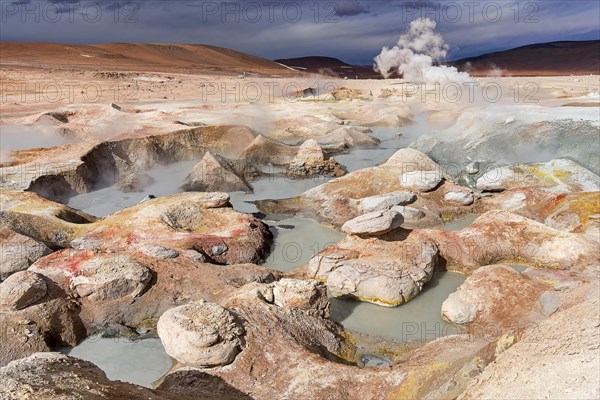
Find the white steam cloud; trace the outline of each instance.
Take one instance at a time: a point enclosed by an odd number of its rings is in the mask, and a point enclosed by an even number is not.
[[[433,66],[434,61],[442,60],[447,56],[449,48],[440,34],[435,31],[436,22],[428,18],[421,18],[411,22],[408,31],[399,37],[397,44],[393,48],[383,47],[380,54],[375,59],[375,70],[388,79],[395,71],[403,74],[404,79],[411,82],[426,83],[467,82],[472,80],[468,73],[458,71],[455,67],[441,66]]]
[[[62,135],[56,127],[48,123],[41,123],[34,125],[4,125],[0,126],[0,164],[12,161],[12,151],[34,148],[45,148],[67,144],[73,141]]]

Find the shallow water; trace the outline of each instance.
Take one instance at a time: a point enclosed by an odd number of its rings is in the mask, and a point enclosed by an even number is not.
[[[173,361],[165,352],[160,340],[152,338],[134,341],[124,338],[103,338],[99,336],[92,336],[73,348],[65,348],[58,350],[64,354],[92,362],[106,373],[108,379],[132,383],[151,388],[153,387],[153,383],[165,375],[173,367]]]
[[[248,213],[258,212],[258,210],[255,205],[249,202],[260,200],[270,199],[274,200],[294,197],[312,188],[322,184],[331,179],[326,177],[318,177],[301,180],[294,180],[286,177],[274,176],[267,176],[251,183],[255,193],[234,192],[230,193],[230,202],[237,211]]]
[[[446,223],[444,225],[440,230],[449,231],[456,231],[461,230],[465,228],[475,221],[480,215],[470,214]]]
[[[290,271],[296,268],[307,264],[310,259],[325,248],[338,242],[347,236],[345,234],[320,224],[313,220],[299,217],[282,220],[277,222],[269,221],[265,221],[271,226],[271,230],[275,236],[274,243],[271,254],[265,262],[265,266],[282,271]]]
[[[116,185],[109,186],[95,191],[78,195],[71,198],[67,204],[72,207],[86,212],[92,215],[100,217],[112,214],[137,204],[147,196],[151,194],[159,197],[183,192],[180,187],[198,160],[191,161],[183,161],[164,166],[159,166],[144,172],[154,178],[154,183],[145,188],[142,192],[130,193],[125,193],[118,190]]]
[[[409,302],[394,308],[389,308],[363,302],[335,298],[331,298],[332,319],[340,323],[347,329],[367,334],[399,340],[404,342],[425,341],[434,339],[438,337],[457,333],[458,329],[452,325],[446,323],[441,317],[441,306],[444,300],[462,284],[467,277],[457,273],[442,271],[436,271],[434,276],[421,293]]]
[[[352,330],[369,334],[407,341],[431,339],[454,332],[440,317],[441,304],[465,279],[463,275],[447,272],[438,272],[420,295],[406,304],[392,309],[371,304],[332,298],[332,318]],[[266,216],[265,221],[270,227],[274,235],[273,251],[263,265],[277,270],[288,271],[307,264],[311,257],[325,248],[342,240],[346,235],[306,218],[296,217],[275,221]],[[114,186],[71,198],[69,205],[98,216],[110,214],[137,203],[148,194],[162,196],[181,192],[180,186],[197,161],[185,161],[146,171],[157,181],[141,193],[122,193]],[[373,130],[373,135],[381,140],[381,145],[375,148],[357,148],[348,153],[334,157],[350,171],[373,166],[385,161],[399,149],[407,146],[423,125],[420,120],[412,126],[401,128],[379,128]],[[234,192],[230,194],[232,206],[240,212],[251,213],[259,212],[253,202],[258,200],[292,198],[331,179],[322,177],[294,181],[285,177],[272,175],[253,182],[254,193]],[[444,230],[457,230],[469,225],[478,216],[470,215],[445,225]],[[264,172],[279,172],[269,169]]]
[[[467,277],[457,273],[442,271],[437,271],[434,277],[419,295],[404,305],[394,308],[388,308],[368,303],[331,297],[332,311],[332,319],[341,323],[348,329],[363,333],[400,340],[407,342],[429,340],[458,332],[455,327],[445,322],[441,317],[441,306],[444,300],[462,284]],[[349,171],[368,167],[382,163],[400,149],[406,147],[422,134],[429,114],[423,113],[415,116],[415,123],[401,128],[376,129],[373,134],[382,141],[381,147],[354,150],[351,154],[335,157],[339,162],[347,167]],[[444,230],[459,230],[471,224],[480,215],[469,215],[443,225]]]
[[[392,147],[386,147],[383,143],[382,146],[374,148],[361,148],[353,150],[351,153],[336,155],[333,158],[340,164],[345,167],[346,171],[350,172],[378,165],[384,162],[400,149],[392,145]]]
[[[265,262],[265,266],[283,271],[288,271],[306,264],[311,257],[326,247],[341,240],[345,235],[310,219],[302,218],[292,218],[281,221],[264,220],[270,226],[275,237],[272,254]],[[122,193],[115,185],[71,198],[68,204],[73,207],[97,216],[105,216],[137,204],[147,195],[164,196],[182,192],[180,186],[197,161],[183,161],[166,166],[156,167],[146,172],[156,180],[141,193]],[[230,193],[232,206],[238,211],[248,213],[259,212],[252,201],[267,199],[281,199],[296,196],[309,189],[326,182],[329,178],[319,177],[302,180],[294,180],[283,177],[269,176],[253,182],[255,193],[234,192]]]
[[[340,164],[345,167],[346,171],[350,172],[382,164],[400,149],[408,146],[412,140],[405,136],[401,135],[401,128],[373,128],[371,135],[375,137],[381,141],[380,145],[376,147],[361,147],[352,149],[349,153],[336,155],[333,158]]]
[[[346,235],[311,219],[300,217],[293,217],[277,221],[269,220],[268,215],[264,222],[268,224],[274,235],[274,239],[271,254],[265,261],[264,266],[282,271],[290,271],[296,268],[307,264],[311,257],[330,245],[334,244],[343,239]],[[329,179],[321,177],[302,180],[291,180],[284,177],[276,177],[272,176],[253,182],[254,194],[239,192],[230,193],[232,206],[238,211],[248,213],[259,212],[252,201],[267,199],[282,199],[296,196],[310,189],[323,183]]]
[[[144,172],[154,178],[154,183],[145,188],[142,192],[130,193],[123,193],[114,185],[91,192],[75,196],[68,201],[68,205],[99,217],[109,215],[136,204],[150,194],[159,197],[183,192],[180,187],[198,160],[179,161],[165,166],[158,166]],[[258,200],[291,198],[328,181],[330,177],[317,177],[300,180],[291,179],[286,177],[269,175],[251,183],[254,189],[254,193],[234,192],[230,193],[232,206],[238,211],[249,213],[258,212],[257,208],[249,202]],[[394,154],[399,149],[408,145],[407,139],[398,136],[399,128],[374,128],[372,135],[376,137],[382,141],[381,146],[372,148],[355,148],[349,153],[335,156],[336,160],[350,172],[359,169],[373,166],[382,163]],[[280,168],[265,165],[263,172],[273,174],[283,172]]]
[[[522,273],[526,270],[530,268],[531,268],[531,266],[525,265],[516,264],[504,263],[503,265],[509,266],[510,267],[517,271],[517,272]]]

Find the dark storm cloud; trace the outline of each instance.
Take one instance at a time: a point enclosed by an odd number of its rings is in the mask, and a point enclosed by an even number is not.
[[[335,5],[335,9],[336,15],[341,16],[352,16],[369,13],[370,7],[364,4],[360,1],[347,0],[345,1],[337,1]]]
[[[562,40],[600,39],[600,2],[594,0],[548,1],[476,1],[470,0],[446,1],[339,0],[335,1],[293,0],[219,1],[179,0],[162,1],[146,0],[38,0],[16,0],[12,2],[2,1],[0,32],[3,41],[45,41],[69,43],[136,42],[169,43],[202,43],[231,48],[269,58],[282,58],[309,55],[326,55],[340,58],[352,63],[370,64],[382,46],[393,46],[410,21],[420,17],[428,17],[438,22],[438,29],[452,48],[449,57],[454,59],[539,42]],[[37,8],[40,15],[32,15],[31,10]],[[61,18],[55,16],[56,12],[63,14]],[[23,15],[24,8],[31,11]]]

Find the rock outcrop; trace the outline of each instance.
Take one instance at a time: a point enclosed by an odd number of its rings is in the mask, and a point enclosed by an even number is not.
[[[155,326],[160,316],[169,309],[203,299],[212,302],[222,302],[242,286],[250,282],[263,282],[267,284],[280,277],[279,273],[254,264],[226,265],[211,264],[181,256],[174,258],[161,259],[148,256],[140,252],[105,253],[89,251],[62,250],[40,260],[32,266],[31,270],[43,275],[56,291],[77,306],[81,325],[86,327],[89,333],[102,333],[105,326],[122,326],[151,328]],[[54,326],[55,334],[60,334],[61,328]]]
[[[366,213],[376,211],[382,211],[387,210],[395,206],[404,206],[413,202],[416,200],[416,196],[410,191],[400,191],[386,194],[367,197],[361,199],[360,204],[361,210]]]
[[[356,236],[350,236],[339,244],[329,247],[311,259],[307,271],[307,276],[324,281],[334,296],[347,297],[389,307],[394,307],[409,301],[421,292],[422,288],[432,278],[437,261],[438,249],[432,241],[414,242],[387,241],[378,239],[362,239]]]
[[[342,231],[350,234],[354,234],[362,236],[376,236],[384,234],[400,227],[404,221],[403,215],[394,210],[389,210],[387,211],[376,211],[365,214],[348,221],[342,226]]]
[[[168,310],[160,317],[157,327],[158,334],[168,354],[182,364],[195,367],[212,367],[230,364],[241,350],[243,330],[242,325],[231,312],[217,304],[202,301],[188,304]]]
[[[108,326],[129,331],[129,327],[153,329],[161,315],[169,309],[205,298],[213,302],[222,302],[247,282],[263,282],[267,285],[279,277],[279,273],[251,264],[222,266],[204,263],[182,257],[171,259],[155,259],[141,254],[113,253],[106,254],[89,251],[62,250],[40,260],[28,271],[15,274],[6,285],[0,285],[3,302],[3,310],[0,314],[0,365],[18,358],[27,356],[37,351],[51,351],[57,344],[73,346],[88,335],[103,333]],[[316,296],[313,300],[294,299],[293,290],[286,294],[279,294],[280,304],[294,304],[299,308],[314,304],[319,313],[327,311]],[[47,293],[42,297],[42,289],[34,285],[24,287],[12,284],[23,274],[43,278],[47,285]]]
[[[102,142],[89,141],[45,150],[19,162],[20,168],[3,171],[0,187],[10,190],[28,190],[39,194],[48,199],[65,202],[74,195],[88,192],[96,188],[114,184],[118,177],[141,171],[145,171],[153,167],[201,157],[207,151],[220,156],[232,159],[239,159],[243,152],[254,140],[257,134],[246,126],[232,125],[205,126],[165,133],[138,135]]]
[[[495,106],[493,110],[434,101],[384,81],[347,81],[349,86],[315,98],[278,100],[259,106],[242,102],[197,101],[198,88],[206,88],[206,77],[188,74],[185,79],[162,72],[112,72],[34,68],[15,64],[2,72],[8,82],[97,81],[106,86],[132,78],[142,100],[134,107],[123,104],[49,104],[46,98],[30,107],[13,96],[1,106],[3,127],[52,128],[60,137],[77,140],[57,147],[17,150],[0,167],[0,358],[0,399],[176,399],[221,400],[322,399],[367,400],[394,399],[599,398],[598,246],[600,242],[600,197],[597,106],[598,83],[591,77],[571,78],[563,88],[556,78],[542,93],[544,107]],[[225,193],[190,193],[161,198],[147,197],[143,203],[99,219],[63,205],[73,196],[118,184],[124,191],[142,190],[147,183],[143,170],[201,158],[218,164],[207,177],[202,162],[190,178],[191,190],[251,190],[251,181],[262,173],[297,176],[331,175],[324,184],[291,199],[258,201],[259,211],[274,218],[292,214],[315,219],[350,233],[343,241],[318,253],[308,265],[286,274],[259,266],[268,254],[272,236],[260,213],[249,215],[234,211]],[[155,391],[112,381],[90,363],[55,354],[29,355],[75,345],[94,334],[154,336],[157,326],[169,352],[179,360]],[[454,323],[432,331],[418,318],[401,325],[427,340],[438,334],[461,332],[426,342],[401,342],[348,331],[334,321],[346,321],[353,305],[340,301],[329,303],[329,294],[391,307],[409,301],[430,285],[432,298],[446,283],[431,278],[440,270],[457,271],[469,276],[438,312]],[[362,154],[404,147],[384,163],[340,176],[340,167],[328,158],[358,146],[373,147]],[[513,164],[547,155],[559,157],[567,153],[573,159],[531,164]],[[165,52],[188,53],[194,46],[161,46]],[[261,125],[269,139],[246,127]],[[132,45],[138,50],[156,52],[156,46]],[[529,267],[520,273],[508,268],[509,263]],[[230,77],[213,75],[218,83],[232,83]],[[217,126],[233,119],[239,126]],[[232,179],[218,175],[224,170],[231,172]],[[303,81],[298,88],[308,88],[313,82]],[[107,130],[117,135],[106,141]],[[274,232],[287,228],[282,221]]]
[[[320,316],[327,319],[330,315],[330,306],[327,294],[327,287],[321,282],[313,280],[301,280],[285,278],[272,283],[273,304],[282,307],[292,309],[300,309],[310,314]]]
[[[444,200],[448,202],[455,203],[466,206],[472,205],[475,200],[473,192],[465,188],[464,190],[458,191],[448,191],[444,196]]]
[[[44,279],[39,275],[33,272],[23,271],[14,274],[0,284],[0,312],[15,311],[25,308],[35,303],[46,296],[47,292],[47,285]]]
[[[134,192],[142,192],[145,188],[154,183],[154,179],[149,175],[145,173],[132,173],[126,175],[119,180],[117,184],[118,189],[123,192],[127,193]]]
[[[230,364],[206,369],[178,366],[164,378],[158,389],[161,393],[166,392],[192,399],[208,390],[227,393],[227,383],[256,399],[289,398],[369,400],[383,398],[437,398],[450,399],[459,395],[468,382],[490,361],[485,350],[489,345],[481,339],[462,335],[437,340],[410,352],[402,363],[383,368],[368,367],[360,368],[353,363],[357,356],[353,337],[334,322],[323,318],[317,311],[322,301],[308,300],[316,295],[326,301],[325,291],[300,290],[293,289],[294,297],[302,301],[279,305],[275,304],[278,290],[276,283],[271,285],[251,284],[240,289],[224,306],[245,321],[245,347]],[[286,289],[313,286],[291,281],[284,282]],[[282,362],[288,368],[281,368]]]
[[[600,367],[600,349],[598,345],[600,334],[598,327],[600,320],[598,299],[594,298],[559,312],[531,327],[523,333],[521,340],[499,355],[495,362],[487,366],[481,375],[458,398],[462,400],[480,399],[555,398],[584,399],[596,399],[600,394],[600,378],[598,374]]]
[[[233,264],[259,262],[267,256],[272,238],[272,234],[264,223],[250,215],[240,213],[231,208],[227,193],[190,193],[168,196],[147,201],[99,220],[63,205],[46,200],[33,193],[6,192],[0,196],[3,201],[3,226],[57,248],[72,248],[83,251],[90,250],[105,252],[128,252],[145,249],[149,246],[159,246],[180,251],[193,249],[209,256],[211,261],[223,264]]]
[[[0,286],[0,301],[2,305],[0,312],[0,366],[5,365],[11,361],[28,356],[36,352],[52,351],[57,346],[73,346],[85,338],[87,333],[79,315],[80,311],[76,305],[51,281],[32,272],[24,271],[11,276],[9,282],[3,282]]]
[[[446,232],[437,230],[415,230],[409,236],[425,238],[436,243],[440,250],[440,256],[446,261],[446,269],[469,274],[481,266],[503,263],[531,265],[539,268],[556,269],[591,270],[600,260],[595,250],[599,244],[583,235],[556,230],[546,225],[513,213],[504,211],[489,211],[481,216],[467,227],[459,231]]]
[[[239,213],[229,206],[229,195],[222,193],[199,193],[195,192],[154,199],[116,213],[88,227],[85,232],[70,242],[70,246],[79,250],[88,250],[93,249],[110,252],[137,249],[141,251],[151,245],[179,251],[195,250],[209,257],[211,261],[222,264],[236,264],[252,262],[258,262],[268,255],[272,235],[264,223],[250,215]]]
[[[165,400],[178,398],[166,393],[159,394],[152,390],[135,385],[117,381],[110,381],[101,369],[89,362],[57,353],[37,353],[29,357],[14,361],[0,369],[0,397],[4,400],[35,400],[39,399],[58,400],[67,400],[75,398],[88,399],[127,400]],[[197,399],[204,399],[200,395]]]
[[[490,335],[496,333],[499,337],[505,330],[522,328],[533,322],[540,320],[543,314],[541,297],[551,286],[533,280],[508,266],[498,265],[479,267],[461,286],[445,300],[442,306],[442,318],[456,324],[476,324],[478,329],[496,330],[498,332],[486,332]]]
[[[408,172],[402,174],[401,179],[400,177],[402,186],[422,192],[428,192],[436,188],[443,180],[443,176],[440,171],[436,170],[418,170],[420,171]]]
[[[145,255],[149,257],[166,260],[167,259],[173,259],[178,257],[180,253],[179,251],[162,246],[158,245],[145,245],[140,247],[139,246],[139,251]],[[195,252],[203,256],[202,261],[206,261],[206,257],[199,253],[194,250],[187,250],[183,252]]]
[[[41,242],[20,234],[3,226],[0,226],[0,281],[5,279],[17,272],[25,270],[33,263],[40,258],[51,253],[51,249]]]
[[[265,137],[259,134],[243,151],[240,157],[241,158],[256,164],[269,164],[281,166],[289,164],[293,160],[297,153],[297,148]]]
[[[252,216],[236,212],[230,207],[228,194],[220,193],[191,193],[150,200],[100,220],[64,206],[44,199],[33,193],[3,192],[3,224],[11,233],[16,231],[57,248],[65,247],[36,260],[26,272],[19,272],[2,285],[3,311],[0,316],[0,364],[41,351],[48,351],[59,345],[74,345],[87,334],[100,333],[107,327],[152,327],[167,309],[204,298],[210,301],[220,301],[248,282],[271,282],[278,277],[278,273],[247,262],[253,260],[259,261],[268,254],[272,235],[265,224]]]
[[[24,239],[11,233],[8,234],[7,241],[3,244],[18,252],[20,248],[15,249],[11,243],[15,241],[17,245],[23,244],[25,261],[21,255],[15,258],[7,257],[14,262],[20,261],[15,266],[23,266],[27,263],[31,264],[38,255],[48,253],[47,248],[53,249],[70,247],[70,242],[89,228],[98,219],[85,213],[62,204],[51,201],[31,192],[1,192],[0,197],[0,223],[4,228],[30,238],[33,240]],[[35,243],[35,242],[44,244],[45,248]]]
[[[517,187],[541,187],[557,193],[564,193],[581,191],[586,192],[595,192],[600,191],[600,177],[574,161],[564,158],[559,158],[545,163],[525,164],[519,164],[496,168],[487,172],[476,181],[478,190],[499,191]]]
[[[407,148],[398,151],[383,164],[379,166],[354,171],[344,176],[334,179],[307,191],[295,198],[275,201],[259,201],[258,206],[263,212],[280,214],[291,213],[299,213],[312,216],[323,222],[339,227],[348,221],[363,214],[368,210],[381,211],[397,205],[410,204],[416,208],[429,210],[427,217],[414,222],[409,227],[432,227],[442,225],[441,214],[460,215],[465,213],[466,207],[462,204],[450,203],[444,200],[444,194],[450,191],[457,191],[465,189],[453,183],[451,179],[441,171],[441,167],[423,153],[413,149]]]
[[[152,276],[151,271],[125,254],[113,253],[100,254],[90,251],[84,252],[72,252],[69,262],[61,263],[65,254],[61,252],[57,252],[30,267],[30,271],[46,276],[75,297],[85,297],[92,301],[104,301],[118,299],[125,297],[134,298],[142,293],[146,288]]]
[[[244,175],[238,175],[234,169],[221,157],[217,157],[207,151],[200,162],[194,166],[192,170],[185,180],[182,189],[186,191],[213,192],[230,192],[237,191],[252,192],[252,187],[246,180]],[[256,176],[260,175],[258,171],[254,169],[248,169],[247,173]]]
[[[514,188],[481,199],[481,205],[483,209],[490,210],[498,209],[512,212],[545,224],[558,230],[584,234],[588,237],[596,241],[600,240],[600,191],[592,192],[555,193],[543,188],[528,187],[524,188]]]
[[[362,146],[375,146],[380,143],[378,139],[370,135],[370,131],[368,128],[364,129],[360,129],[355,127],[345,127],[339,127],[330,131],[324,135],[320,135],[314,136],[314,139],[324,148],[331,151],[340,151]]]
[[[402,215],[404,221],[408,224],[417,224],[426,217],[426,213],[423,210],[412,207],[404,206],[395,206],[391,208],[391,211],[397,212]]]
[[[309,139],[302,144],[299,149],[297,154],[287,168],[287,175],[293,178],[302,178],[320,176],[327,176],[336,177],[344,175],[344,169],[332,158],[326,158],[322,148],[317,141],[313,139]]]

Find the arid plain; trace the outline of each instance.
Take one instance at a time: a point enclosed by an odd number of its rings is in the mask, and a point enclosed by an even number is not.
[[[45,51],[33,51],[34,45],[2,43],[1,178],[0,397],[10,399],[67,397],[126,399],[362,399],[598,398],[600,394],[599,298],[600,184],[600,80],[599,75],[511,76],[511,71],[491,71],[454,84],[418,84],[399,79],[362,79],[306,73],[263,59],[213,47],[168,45],[49,46]],[[92,363],[57,353],[101,335],[111,338],[104,349],[123,341],[160,344],[143,351],[164,354],[165,366],[156,376],[136,379],[106,375]]]

